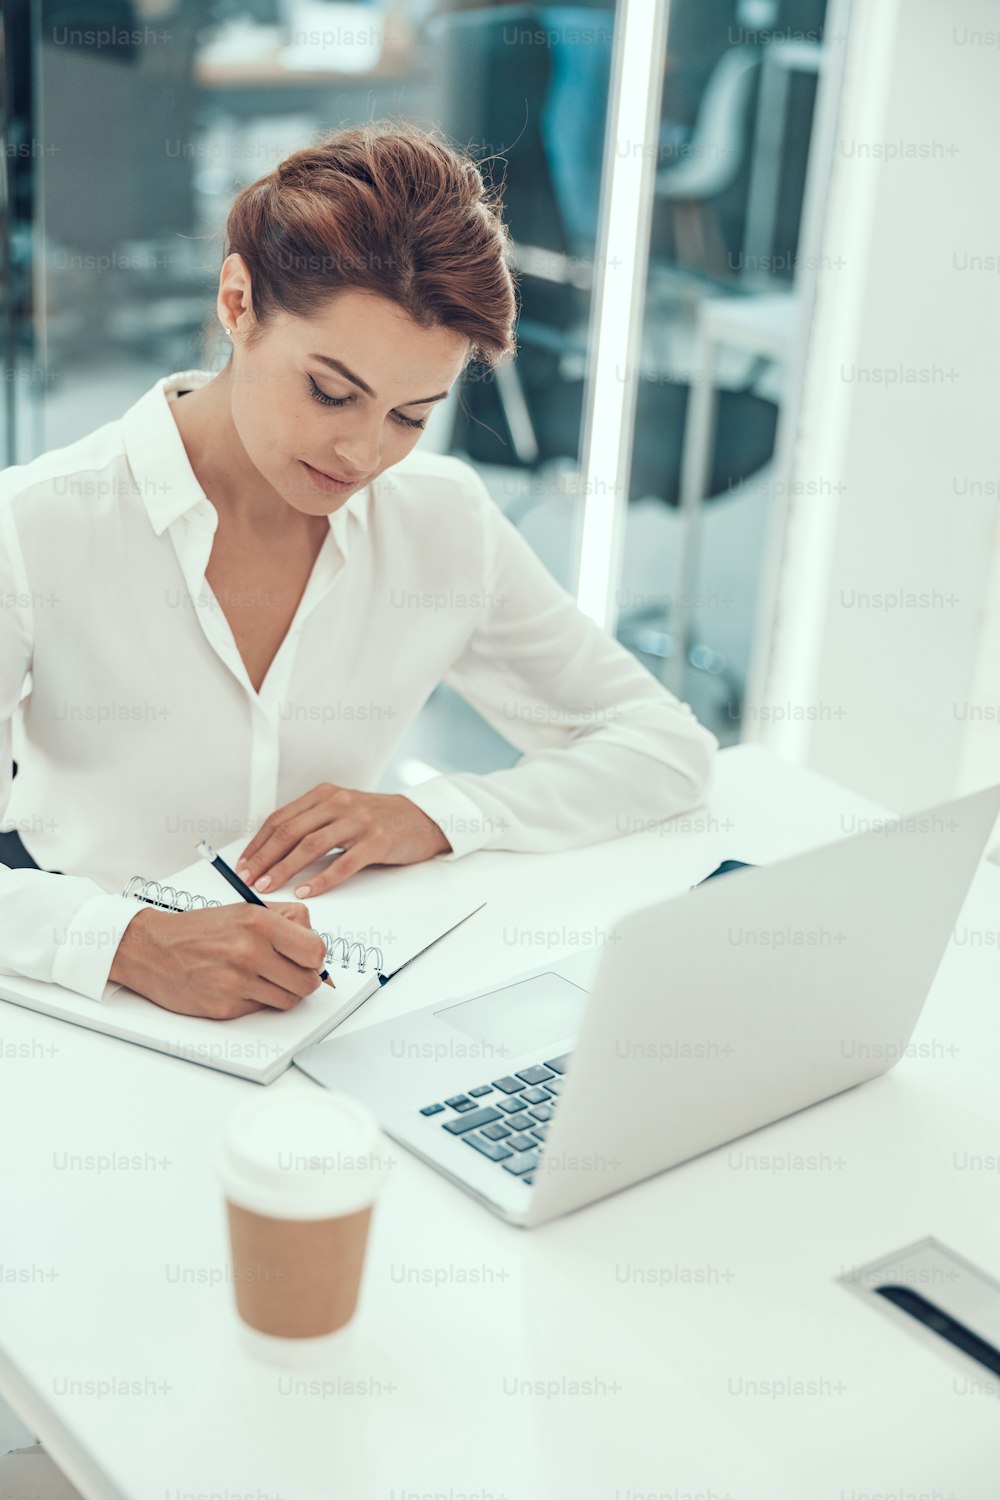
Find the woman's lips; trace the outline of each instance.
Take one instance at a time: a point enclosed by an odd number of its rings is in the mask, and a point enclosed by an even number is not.
[[[342,493],[358,485],[361,481],[357,479],[342,480],[334,478],[323,471],[316,468],[305,461],[301,460],[314,484],[325,492],[330,493]]]

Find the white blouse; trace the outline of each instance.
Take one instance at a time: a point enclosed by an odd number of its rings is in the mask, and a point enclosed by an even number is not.
[[[498,508],[474,468],[454,457],[412,451],[336,511],[293,620],[258,693],[253,689],[224,613],[204,577],[218,517],[195,477],[167,402],[213,377],[190,370],[162,378],[124,414],[81,440],[0,474],[0,825],[18,832],[41,870],[0,869],[0,971],[55,981],[99,1001],[122,932],[140,907],[120,894],[132,874],[163,879],[190,864],[198,837],[219,845],[251,837],[268,814],[321,782],[375,791],[394,750],[438,683],[448,682],[524,756],[515,767],[486,774],[442,774],[405,791],[446,833],[456,858],[479,848],[544,852],[599,841],[689,809],[706,794],[717,740],[621,646],[581,612]]]

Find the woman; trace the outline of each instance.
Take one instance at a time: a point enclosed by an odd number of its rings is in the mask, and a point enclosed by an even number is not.
[[[0,648],[0,800],[6,828],[24,833],[28,870],[0,866],[0,952],[7,971],[59,982],[98,1001],[109,978],[172,1010],[226,1019],[266,1006],[288,1009],[316,987],[323,945],[299,902],[172,915],[140,907],[116,894],[134,872],[164,878],[189,863],[196,837],[245,842],[237,866],[259,891],[276,890],[333,850],[344,850],[294,894],[316,896],[370,864],[407,864],[482,848],[545,851],[594,842],[692,807],[703,797],[717,741],[621,647],[580,612],[493,503],[475,470],[458,459],[420,453],[419,432],[473,359],[493,368],[513,353],[516,303],[500,209],[474,162],[418,128],[381,123],[332,133],[241,192],[231,208],[216,308],[233,350],[222,372],[167,375],[122,416],[80,441],[6,473],[0,482],[0,590],[5,601]],[[372,792],[402,735],[440,681],[447,680],[525,755],[513,770],[438,776],[399,796]]]

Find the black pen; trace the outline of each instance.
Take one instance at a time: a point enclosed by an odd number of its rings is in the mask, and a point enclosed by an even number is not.
[[[268,904],[240,878],[225,862],[206,841],[201,841],[195,846],[199,855],[211,863],[214,867],[245,901],[263,906]],[[335,985],[325,968],[320,975],[320,980],[335,989]]]

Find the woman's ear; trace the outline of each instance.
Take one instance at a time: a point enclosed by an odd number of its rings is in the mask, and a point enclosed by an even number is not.
[[[221,268],[217,310],[220,321],[227,330],[237,330],[241,318],[248,313],[252,314],[251,281],[249,270],[240,255],[234,252],[226,257]]]

